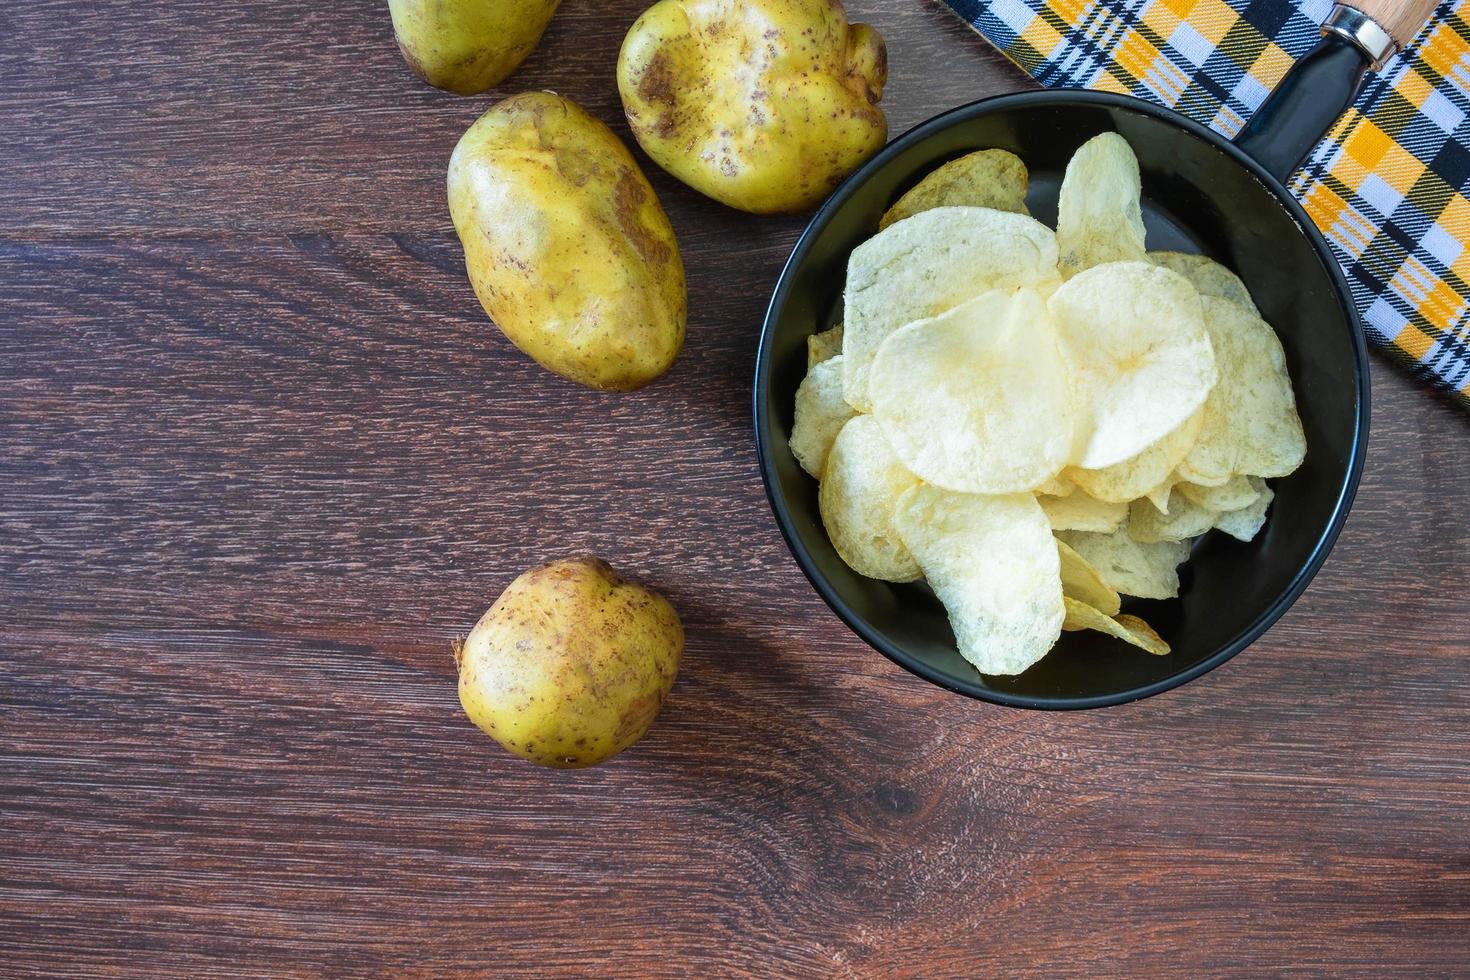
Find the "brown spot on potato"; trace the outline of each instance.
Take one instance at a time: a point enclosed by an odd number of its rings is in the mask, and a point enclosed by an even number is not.
[[[643,260],[652,265],[659,266],[669,262],[670,252],[668,244],[649,232],[640,221],[640,213],[650,194],[638,174],[624,167],[619,174],[614,193],[614,208],[619,227]]]

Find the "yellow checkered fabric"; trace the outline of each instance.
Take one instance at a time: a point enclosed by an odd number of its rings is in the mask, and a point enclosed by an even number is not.
[[[1350,284],[1370,340],[1420,378],[1470,406],[1470,190],[1470,0],[1442,3],[1431,22],[1408,47],[1370,78],[1354,106],[1313,151],[1288,184],[1334,249]],[[1233,138],[1291,66],[1316,43],[1332,0],[1130,0],[1109,4],[1080,0],[943,0],[1043,85],[1084,87],[1122,93],[1164,104]]]

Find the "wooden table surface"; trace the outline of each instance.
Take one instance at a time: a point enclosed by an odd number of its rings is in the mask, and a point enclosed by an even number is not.
[[[1020,712],[956,698],[904,673],[849,635],[802,579],[769,514],[753,453],[748,396],[761,311],[803,221],[727,211],[649,168],[684,246],[692,313],[686,350],[664,380],[635,395],[594,394],[554,378],[514,351],[485,320],[468,286],[444,201],[444,167],[456,139],[490,99],[449,97],[417,82],[398,57],[383,3],[29,0],[0,12],[0,834],[0,973],[122,976],[358,973],[907,974],[1224,972],[1450,972],[1470,959],[1470,418],[1375,358],[1373,447],[1356,509],[1329,563],[1294,609],[1249,652],[1189,687],[1122,709],[1066,714]],[[689,642],[676,691],[648,738],[608,766],[548,772],[512,758],[474,730],[458,707],[449,646],[518,572],[540,560],[591,550],[667,593],[684,616]],[[957,104],[1029,83],[930,0],[854,1],[851,9],[889,37],[892,133]],[[612,82],[617,47],[640,2],[567,2],[538,51],[499,93],[554,87],[627,134]]]

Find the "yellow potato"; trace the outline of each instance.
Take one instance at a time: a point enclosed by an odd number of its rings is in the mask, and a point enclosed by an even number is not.
[[[550,93],[529,93],[506,99],[482,115],[461,138],[450,161],[448,187],[450,211],[464,249],[468,274],[484,309],[512,342],[548,369],[594,389],[630,390],[651,382],[671,365],[684,340],[687,303],[684,271],[673,230],[652,189],[626,147],[607,127],[568,99]]]
[[[1024,214],[1029,214],[1025,203],[1029,178],[1025,165],[1017,156],[1005,150],[989,149],[974,152],[944,164],[931,172],[890,207],[880,220],[879,230],[922,211],[944,206],[976,206]]]
[[[813,207],[886,141],[887,121],[878,104],[886,78],[886,50],[881,36],[866,24],[849,24],[839,0],[663,0],[647,10],[630,28],[619,55],[617,78],[623,105],[636,139],[654,161],[685,184],[729,206],[758,213],[799,211]]]
[[[468,717],[511,752],[538,764],[560,768],[576,768],[596,764],[628,748],[647,731],[674,682],[683,648],[683,632],[677,614],[663,597],[621,578],[600,559],[588,557],[551,562],[522,574],[500,596],[455,651],[459,672],[459,696]]]
[[[428,84],[463,96],[482,93],[507,77],[535,48],[561,0],[387,0],[399,48],[410,67]]]

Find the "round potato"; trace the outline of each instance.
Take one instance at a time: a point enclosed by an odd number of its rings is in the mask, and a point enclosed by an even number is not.
[[[661,596],[621,578],[601,559],[586,557],[553,562],[528,571],[513,581],[456,649],[460,699],[469,719],[510,751],[538,764],[559,768],[576,768],[596,764],[628,748],[647,731],[673,684],[683,648],[683,630],[674,609]]]
[[[450,211],[464,249],[468,276],[486,312],[515,345],[548,369],[591,388],[631,391],[648,383],[670,367],[684,340],[687,304],[684,270],[673,230],[649,183],[625,146],[606,126],[566,98],[550,93],[528,93],[503,100],[480,117],[459,141],[449,164],[448,191]]]
[[[508,76],[535,48],[561,0],[387,0],[400,52],[413,71],[431,85],[463,96],[485,92]]]
[[[729,206],[758,213],[801,211],[815,206],[848,174],[885,144],[888,122],[878,105],[886,78],[886,51],[881,36],[865,24],[849,24],[840,0],[746,0],[740,4],[710,0],[661,0],[637,19],[624,40],[617,67],[619,91],[631,128],[644,151],[665,170],[693,188]]]

